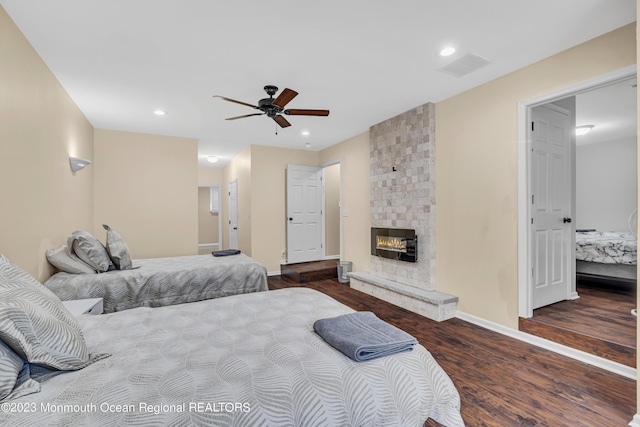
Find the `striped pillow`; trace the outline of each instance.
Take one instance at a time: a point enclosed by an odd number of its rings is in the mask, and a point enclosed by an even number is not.
[[[62,304],[58,297],[27,273],[7,260],[7,258],[0,254],[0,339],[22,358],[31,363],[58,370],[78,370],[107,355],[90,355],[79,325],[77,321]]]
[[[115,267],[119,270],[128,270],[132,269],[132,263],[128,247],[122,237],[115,231],[105,224],[103,224],[103,228],[107,230],[106,243],[107,251]]]
[[[80,230],[75,230],[67,240],[67,245],[75,254],[79,258],[98,272],[106,272],[109,268],[111,261],[106,249],[101,242],[88,232]]]

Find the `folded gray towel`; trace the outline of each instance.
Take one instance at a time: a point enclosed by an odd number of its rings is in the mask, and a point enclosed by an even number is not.
[[[237,249],[228,249],[226,250],[222,250],[214,251],[213,250],[212,255],[216,257],[236,255],[241,253],[241,251]]]
[[[366,361],[389,355],[412,350],[417,341],[413,336],[381,320],[373,312],[358,312],[330,318],[317,320],[313,326],[314,330],[329,344],[349,357],[357,361]]]

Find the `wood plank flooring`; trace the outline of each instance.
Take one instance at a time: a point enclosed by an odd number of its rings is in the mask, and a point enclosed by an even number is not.
[[[414,335],[431,353],[452,379],[461,396],[461,412],[467,426],[585,426],[592,427],[625,426],[634,417],[636,405],[636,385],[634,381],[457,319],[436,322],[353,289],[333,279],[302,283],[295,283],[279,276],[269,277],[269,289],[299,286],[314,288],[359,311],[373,311],[380,318]],[[434,421],[428,420],[425,426],[439,426]]]
[[[622,286],[604,285],[592,282],[578,282],[577,289],[580,299],[569,301],[564,301],[534,310],[534,316],[530,319],[520,319],[520,330],[632,367],[636,367],[636,319],[630,312],[636,305],[636,286]]]
[[[311,262],[281,265],[281,276],[293,281],[300,283],[333,278],[337,278],[338,276],[337,268],[338,260],[324,260],[320,261],[315,261]]]

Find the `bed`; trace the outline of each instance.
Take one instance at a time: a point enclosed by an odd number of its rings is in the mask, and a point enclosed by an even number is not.
[[[243,254],[220,257],[215,257],[210,254],[189,256],[133,260],[133,270],[113,270],[96,274],[74,274],[59,272],[50,277],[44,284],[62,300],[71,300],[93,298],[103,298],[104,314],[139,307],[157,307],[216,298],[245,293],[264,291],[268,289],[266,268],[255,260]]]
[[[290,288],[157,308],[139,308],[98,316],[82,315],[78,320],[91,353],[108,353],[112,355],[77,371],[58,372],[42,369],[33,369],[31,376],[42,384],[40,392],[4,402],[0,422],[3,426],[46,425],[52,426],[95,425],[303,426],[421,426],[430,417],[446,426],[463,426],[459,395],[451,380],[423,345],[416,345],[412,351],[365,362],[356,362],[331,347],[313,331],[313,323],[318,319],[354,312],[350,308],[317,291],[304,288]]]
[[[586,230],[576,232],[576,269],[577,277],[605,282],[635,284],[637,277],[637,238],[630,232],[617,232]]]

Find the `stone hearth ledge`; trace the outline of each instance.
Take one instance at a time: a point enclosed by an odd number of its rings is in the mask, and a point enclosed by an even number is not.
[[[347,274],[350,278],[350,287],[368,294],[426,317],[433,320],[442,321],[455,317],[457,309],[458,297],[437,291],[428,291],[404,284],[382,278],[366,272],[351,272]]]

